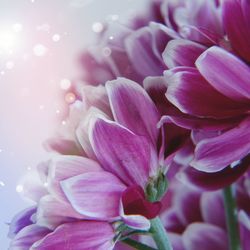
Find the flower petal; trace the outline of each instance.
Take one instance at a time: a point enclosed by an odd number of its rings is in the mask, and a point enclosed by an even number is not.
[[[228,243],[226,232],[222,229],[213,225],[209,224],[201,223],[193,223],[188,226],[183,235],[183,240],[185,248],[185,249],[192,250],[201,250],[199,249],[206,250],[217,249],[224,250],[228,250]]]
[[[85,221],[80,222],[67,223],[60,226],[53,232],[49,234],[44,238],[40,241],[36,243],[32,246],[31,250],[42,250],[53,249],[57,250],[62,249],[87,250],[113,250],[113,244],[112,239],[114,235],[113,229],[110,224],[105,222]]]
[[[204,220],[204,222],[212,224],[224,229],[226,228],[226,222],[224,206],[223,198],[221,190],[214,192],[204,192],[201,197],[201,208],[202,216]],[[212,211],[211,206],[213,206],[213,210]]]
[[[163,59],[168,68],[170,69],[177,66],[188,66],[192,67],[200,54],[205,51],[206,47],[197,43],[188,40],[180,39],[175,39],[170,41],[169,41],[163,53]]]
[[[232,118],[223,119],[219,120],[218,119],[202,118],[192,116],[184,114],[179,114],[175,115],[166,115],[161,117],[161,119],[158,124],[159,127],[166,123],[172,123],[180,127],[187,129],[195,130],[199,130],[201,129],[204,131],[219,131],[228,129],[233,127],[237,125],[239,121],[238,117],[234,119]]]
[[[74,156],[67,155],[63,156],[59,156],[52,159],[49,170],[48,186],[50,190],[51,193],[57,197],[57,198],[67,202],[67,200],[64,194],[61,189],[60,182],[61,181],[66,179],[83,173],[88,172],[94,171],[95,172],[102,171],[102,169],[99,164],[95,161],[90,159],[78,156]]]
[[[250,250],[249,240],[250,230],[250,218],[248,214],[244,211],[242,209],[239,213],[240,232],[241,240],[241,244],[243,249],[246,250]]]
[[[163,25],[158,24],[154,24],[154,26],[150,25],[150,26],[143,27],[132,33],[126,38],[125,43],[126,48],[130,61],[137,72],[144,78],[147,76],[156,76],[161,75],[165,67],[161,58],[159,58],[159,52],[157,52],[157,43],[159,46],[159,41],[161,41],[161,48],[174,36],[176,36],[174,32],[168,29]]]
[[[218,172],[212,173],[208,173],[201,171],[195,169],[195,168],[191,167],[187,167],[185,170],[178,173],[178,179],[188,185],[194,186],[204,190],[215,190],[220,189],[229,185],[236,181],[239,178],[249,169],[250,165],[250,157],[246,157],[242,162],[240,166],[232,168],[229,166]]]
[[[49,233],[51,232],[49,229],[33,224],[23,228],[15,237],[11,242],[9,249],[10,250],[25,250],[30,249],[31,246],[37,241],[41,239]]]
[[[176,194],[173,198],[174,200],[174,204],[178,217],[182,223],[182,224],[187,225],[195,221],[201,221],[202,219],[200,209],[200,196],[201,194],[199,190],[192,188],[187,188],[186,186],[182,185],[178,188],[180,188]]]
[[[145,89],[152,100],[155,104],[157,108],[161,115],[162,115],[168,112],[169,107],[173,107],[173,105],[166,99],[165,94],[167,90],[167,84],[163,76],[160,76],[156,77],[148,77],[144,79],[143,84],[144,89]]]
[[[136,135],[124,127],[114,122],[101,118],[97,118],[91,122],[93,122],[90,133],[90,140],[97,157],[101,163],[104,169],[115,174],[117,176],[125,183],[128,185],[138,184],[144,187],[149,177],[150,169],[156,168],[155,163],[152,167],[152,162],[156,157],[151,144],[146,137]]]
[[[250,72],[249,68],[246,64],[230,53],[218,47],[212,47],[207,50],[197,59],[196,64],[197,67],[205,79],[216,89],[221,93],[226,96],[236,101],[245,102],[249,104],[250,94],[250,81],[249,83],[250,76]]]
[[[126,187],[117,177],[112,174],[108,172],[102,171],[104,172],[93,172],[87,173],[70,178],[61,182],[62,189],[73,207],[80,214],[94,218],[105,220],[110,220],[119,217],[119,203],[122,193],[126,188]]]
[[[52,230],[54,229],[62,223],[71,222],[77,219],[86,219],[86,215],[85,217],[82,215],[76,212],[71,205],[67,202],[62,201],[57,199],[51,195],[47,195],[40,199],[38,206],[36,217],[36,223],[40,226],[46,227]]]
[[[12,220],[10,224],[8,236],[9,238],[13,238],[20,230],[29,225],[32,224],[32,218],[31,220],[32,215],[36,212],[36,207],[31,207],[22,211],[15,216]]]
[[[250,29],[249,24],[250,20],[249,7],[249,0],[242,1],[228,0],[227,1],[223,1],[222,8],[223,24],[226,31],[228,37],[233,48],[238,54],[249,62],[250,60],[250,50],[249,46],[250,42]]]
[[[239,103],[235,102],[214,89],[199,73],[198,71],[193,68],[191,68],[175,73],[169,77],[167,75],[167,79],[170,84],[167,91],[166,95],[169,101],[179,108],[182,112],[193,115],[203,117],[217,117],[222,118],[234,115],[239,115],[239,113],[244,111],[245,106]]]
[[[106,86],[113,114],[116,121],[120,124],[129,129],[133,132],[139,135],[148,136],[155,145],[157,138],[158,134],[157,123],[160,118],[159,114],[155,105],[148,95],[144,89],[135,82],[129,80],[124,78],[118,78],[117,80],[111,81],[106,83]],[[145,111],[147,111],[147,116],[145,116]]]
[[[192,166],[199,170],[206,172],[215,172],[219,171],[223,169],[234,162],[239,160],[246,156],[250,151],[250,129],[249,131],[250,123],[250,118],[244,120],[236,127],[223,133],[220,135],[215,137],[202,140],[197,144],[195,151],[195,155],[194,159],[191,163]]]

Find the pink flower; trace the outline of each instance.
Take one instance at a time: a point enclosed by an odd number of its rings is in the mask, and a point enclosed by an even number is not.
[[[197,68],[189,67],[183,67],[175,68],[167,73],[170,85],[167,91],[167,98],[171,102],[185,114],[190,115],[187,121],[183,115],[178,124],[185,127],[190,126],[193,130],[192,138],[196,145],[195,156],[191,164],[197,169],[207,172],[215,172],[223,169],[232,163],[241,159],[248,155],[250,148],[250,143],[248,131],[249,123],[249,83],[250,71],[248,66],[238,58],[226,51],[218,47],[212,47],[204,52],[197,60],[195,64]]]

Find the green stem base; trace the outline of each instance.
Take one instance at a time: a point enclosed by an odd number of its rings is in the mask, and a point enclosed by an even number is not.
[[[239,229],[237,221],[237,215],[236,204],[233,193],[232,186],[228,186],[223,189],[224,204],[226,216],[227,229],[228,233],[228,237],[230,250],[239,250],[241,249],[240,244]]]
[[[152,236],[157,246],[158,250],[173,250],[173,249],[169,240],[165,229],[159,217],[157,217],[151,220],[151,230]]]

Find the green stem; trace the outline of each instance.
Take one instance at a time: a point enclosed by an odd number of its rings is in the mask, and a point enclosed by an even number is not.
[[[240,244],[239,229],[237,221],[237,217],[236,204],[233,193],[232,186],[228,186],[223,189],[224,202],[226,217],[227,228],[230,248],[230,250],[240,250]]]
[[[156,250],[158,249],[152,248],[150,247],[137,241],[133,240],[129,238],[122,240],[122,242],[134,248],[134,249],[143,250]]]
[[[151,230],[152,236],[158,248],[158,250],[173,250],[173,249],[169,240],[165,229],[159,217],[157,217],[151,220]]]

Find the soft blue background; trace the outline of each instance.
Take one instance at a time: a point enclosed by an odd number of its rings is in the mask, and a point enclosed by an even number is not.
[[[111,15],[118,15],[121,20],[135,12],[141,4],[148,0],[47,0],[0,0],[0,37],[2,30],[10,29],[14,23],[21,23],[23,28],[19,34],[14,49],[8,53],[0,53],[0,75],[0,203],[0,250],[8,249],[8,241],[7,236],[8,226],[6,225],[17,212],[28,206],[29,202],[25,200],[16,192],[16,188],[22,176],[36,166],[38,162],[48,157],[40,144],[53,133],[60,110],[60,90],[59,85],[60,79],[75,77],[78,71],[76,60],[79,53],[93,38],[92,24],[97,21],[101,21]],[[46,56],[38,58],[33,55],[32,48],[39,43],[45,44],[48,49]],[[50,38],[57,33],[61,35],[61,40],[55,44]],[[6,63],[10,60],[16,64],[12,70],[6,69]],[[47,30],[41,30],[41,26],[50,28]]]

